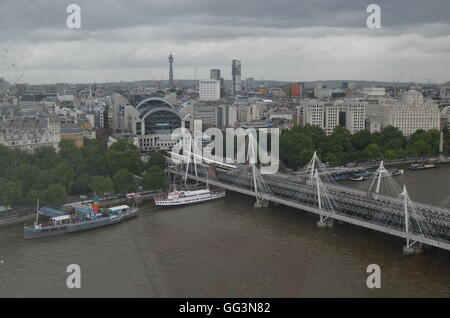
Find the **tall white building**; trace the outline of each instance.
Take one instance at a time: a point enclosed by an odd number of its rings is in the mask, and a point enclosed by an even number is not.
[[[363,100],[359,99],[347,99],[345,100],[339,100],[335,101],[335,105],[337,105],[340,113],[341,119],[341,125],[343,120],[343,125],[353,134],[357,132],[365,129],[365,114],[366,104]]]
[[[365,129],[365,101],[358,99],[353,99],[349,100],[324,101],[318,100],[306,100],[299,103],[303,113],[303,124],[308,124],[318,126],[322,128],[326,135],[331,135],[335,127],[339,125],[347,128],[352,134]]]
[[[403,94],[401,100],[386,99],[379,102],[381,104],[368,104],[366,111],[369,124],[369,128],[371,132],[379,131],[385,127],[390,125],[399,128],[405,136],[411,135],[418,130],[431,130],[440,128],[440,113],[437,104],[429,101],[425,101],[423,95],[419,92],[414,90],[410,90]]]
[[[241,61],[239,60],[232,60],[232,94],[235,95],[242,91],[241,82]]]
[[[200,80],[199,83],[199,100],[204,101],[216,101],[220,99],[220,80],[217,80],[211,79],[209,80]]]

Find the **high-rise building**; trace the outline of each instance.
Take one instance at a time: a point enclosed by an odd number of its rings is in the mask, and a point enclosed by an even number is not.
[[[170,88],[174,88],[175,86],[174,87],[173,70],[173,62],[174,58],[172,54],[172,52],[169,57],[170,68],[169,69],[169,86]]]
[[[301,97],[302,95],[302,85],[298,83],[294,84],[291,84],[291,90],[290,88],[291,96],[292,97]]]
[[[212,80],[216,80],[220,81],[220,97],[222,98],[224,95],[224,80],[221,76],[221,70],[217,69],[211,69],[210,72],[210,79]]]
[[[241,61],[237,60],[232,60],[232,91],[233,95],[235,95],[240,92],[241,92]]]
[[[223,117],[222,110],[219,105],[201,102],[196,102],[193,106],[193,115],[194,119],[202,120],[203,128],[215,127],[219,127],[220,122],[223,122],[222,115]]]
[[[220,80],[210,79],[212,80],[200,80],[199,83],[199,100],[204,101],[216,101],[220,99]]]
[[[246,79],[246,82],[247,90],[251,90],[255,88],[255,79],[252,77],[250,77]]]
[[[220,82],[221,76],[221,71],[218,69],[211,69],[210,72],[210,79],[213,80],[219,80]]]
[[[303,124],[315,125],[321,127],[327,135],[331,134],[336,126],[342,126],[347,128],[352,134],[365,129],[365,110],[366,104],[364,100],[360,99],[346,99],[344,100],[337,100],[332,102],[317,100],[308,100],[300,103],[303,113]]]

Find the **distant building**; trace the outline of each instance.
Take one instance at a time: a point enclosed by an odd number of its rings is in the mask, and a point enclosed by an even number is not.
[[[141,101],[134,107],[135,111],[132,120],[132,129],[131,134],[137,137],[137,141],[142,152],[162,151],[169,150],[177,143],[177,140],[171,140],[171,133],[175,128],[180,128],[182,119],[175,107],[162,98],[150,97]]]
[[[96,137],[96,132],[88,118],[79,118],[81,119],[77,119],[77,123],[79,124],[82,131],[83,137],[89,139],[95,139]]]
[[[173,73],[173,64],[174,58],[172,54],[172,52],[169,57],[169,61],[170,65],[169,70],[169,88],[173,88],[175,87]]]
[[[249,107],[249,112],[247,116],[247,121],[257,121],[261,120],[265,113],[267,109],[267,105],[268,104],[263,101],[251,101]]]
[[[294,115],[295,114],[289,111],[274,111],[269,114],[269,120],[272,121],[278,119],[283,119],[289,121],[293,121]]]
[[[410,90],[403,94],[402,100],[392,99],[382,99],[379,104],[367,104],[366,111],[369,129],[372,133],[378,131],[389,125],[399,128],[405,136],[409,136],[418,130],[431,130],[440,128],[440,113],[436,103],[429,101],[425,101],[423,95],[419,92],[414,90]]]
[[[255,83],[255,79],[252,77],[250,77],[246,79],[246,82],[247,90],[250,90],[255,89],[256,85]]]
[[[235,95],[242,91],[241,82],[241,61],[237,60],[232,60],[232,94]]]
[[[318,81],[316,84],[316,86],[314,89],[314,97],[320,99],[324,99],[331,98],[332,96],[332,89],[328,88],[324,85],[323,85],[322,81]]]
[[[120,131],[124,129],[124,110],[126,105],[130,104],[130,103],[127,98],[123,95],[118,93],[114,93],[113,98],[113,104],[112,108],[113,116],[113,123],[112,127],[113,131]]]
[[[218,128],[234,127],[237,121],[237,106],[235,105],[220,105],[221,111],[220,115],[222,117],[218,119],[221,121],[217,124],[219,124]]]
[[[58,152],[59,148],[59,144],[61,140],[60,131],[61,133],[60,123],[58,119],[46,117],[39,117],[41,118],[29,119],[16,119],[5,121],[0,121],[0,144],[10,148],[18,149],[31,152],[42,146],[49,146],[54,147]]]
[[[82,129],[78,123],[61,123],[61,140],[73,140],[76,146],[80,148],[84,146],[84,137]]]
[[[357,99],[353,99],[351,100],[324,101],[316,100],[307,100],[300,103],[302,109],[303,121],[303,125],[308,124],[318,126],[322,128],[326,135],[331,135],[336,126],[342,126],[347,128],[352,134],[358,131],[365,129],[365,101]]]
[[[5,79],[1,77],[0,78],[0,94],[2,94],[6,93],[7,83]]]
[[[303,88],[301,84],[297,83],[295,84],[291,84],[290,89],[291,97],[301,97],[302,95],[302,90]]]
[[[198,102],[193,105],[193,118],[197,120],[201,120],[202,122],[203,128],[218,127],[222,125],[223,121],[223,117],[222,110],[219,105],[206,103],[202,102]]]
[[[199,100],[202,101],[216,101],[220,99],[220,80],[214,80],[216,79],[212,80],[200,80],[199,83]]]
[[[221,70],[217,69],[211,69],[210,72],[210,79],[212,80],[216,80],[220,81],[221,77]]]
[[[439,98],[442,99],[450,99],[450,86],[444,86],[440,88]]]
[[[384,87],[367,87],[362,89],[362,94],[369,96],[382,96],[386,95],[386,91]]]
[[[210,72],[210,79],[212,80],[216,80],[220,81],[220,98],[224,97],[225,96],[224,91],[224,80],[222,76],[221,78],[221,70],[217,69],[211,69]]]

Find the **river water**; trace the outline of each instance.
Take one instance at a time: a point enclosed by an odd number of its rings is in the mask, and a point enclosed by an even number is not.
[[[392,297],[450,297],[450,253],[431,249],[418,256],[406,257],[402,255],[403,240],[344,224],[337,224],[331,229],[316,228],[317,216],[281,206],[255,211],[252,198],[229,192],[224,200],[175,209],[156,209],[153,204],[144,205],[140,216],[117,225],[64,236],[24,241],[21,224],[0,228],[0,297]],[[428,203],[450,206],[450,166],[423,171],[405,171],[405,175],[394,178],[401,185],[406,182],[412,199]],[[381,268],[381,289],[368,289],[366,284],[368,264],[378,264]],[[68,289],[66,267],[70,264],[78,264],[81,269],[81,289]],[[343,182],[350,186],[363,189],[369,186],[368,182]]]

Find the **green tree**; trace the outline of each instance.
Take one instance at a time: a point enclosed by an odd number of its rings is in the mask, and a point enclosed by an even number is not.
[[[364,151],[365,152],[367,157],[371,159],[375,159],[375,160],[381,157],[381,149],[379,145],[375,144],[372,143],[367,146]]]
[[[34,189],[31,189],[27,194],[25,200],[26,203],[30,205],[35,205],[37,202],[37,200],[40,196],[40,192]]]
[[[92,179],[89,174],[84,173],[76,177],[75,181],[72,185],[71,189],[71,193],[76,195],[87,194],[91,192],[92,191],[90,187],[91,185]]]
[[[53,184],[48,187],[48,188],[41,192],[42,200],[42,202],[47,203],[54,203],[60,205],[61,205],[67,201],[67,192],[65,186],[61,184]]]
[[[22,189],[26,194],[36,182],[41,172],[41,170],[38,166],[32,165],[28,163],[23,163],[18,166],[19,167],[7,169],[7,175],[9,180],[20,181],[22,185]]]
[[[166,182],[166,178],[164,170],[157,166],[153,166],[148,169],[148,170],[144,175],[142,180],[143,186],[146,189],[162,189],[166,187],[167,186]]]
[[[67,188],[74,180],[75,175],[73,170],[67,163],[63,162],[58,162],[53,168],[51,172],[51,177],[53,182],[55,183],[59,183],[63,185]]]
[[[143,164],[140,158],[140,151],[134,144],[124,138],[115,143],[107,150],[106,155],[106,161],[107,159],[110,174],[113,175],[121,169],[126,169],[131,172],[135,174],[139,174],[142,172]]]
[[[135,179],[132,173],[131,173],[126,169],[122,169],[118,171],[117,171],[113,177],[113,179],[117,193],[126,193],[133,192],[137,190],[137,185],[135,181]]]
[[[104,196],[104,193],[110,193],[114,191],[114,185],[110,177],[98,176],[94,176],[91,181],[90,188],[98,195]]]
[[[372,140],[372,136],[370,132],[366,130],[362,130],[353,134],[351,138],[352,147],[358,150],[363,150],[370,144]]]
[[[11,206],[18,205],[22,203],[23,203],[22,188],[21,182],[19,181],[9,181],[3,178],[1,179],[0,180],[0,201],[1,199],[0,205],[7,206]]]
[[[147,166],[149,167],[154,166],[158,166],[163,169],[165,168],[166,160],[163,154],[159,152],[152,152],[149,157],[148,163]]]
[[[58,153],[56,151],[54,147],[48,146],[42,146],[44,147],[40,147],[34,151],[33,155],[34,163],[37,165],[42,169],[51,169],[56,163],[60,161],[60,157]]]
[[[60,143],[59,148],[60,146],[60,149],[59,153],[63,161],[64,161],[73,167],[80,165],[82,161],[82,150],[76,146],[75,141],[70,139],[63,139]]]
[[[389,160],[393,160],[393,159],[397,158],[397,152],[394,150],[387,150],[384,155],[385,158]]]

